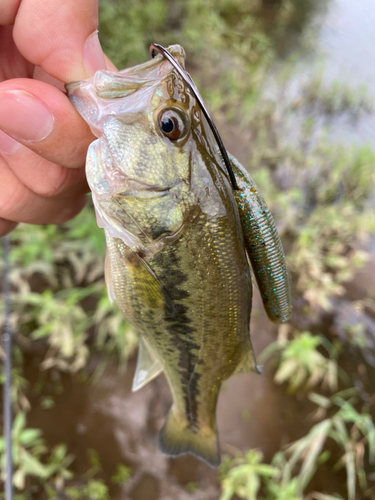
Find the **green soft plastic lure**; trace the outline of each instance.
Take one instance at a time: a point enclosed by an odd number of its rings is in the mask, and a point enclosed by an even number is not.
[[[160,448],[171,456],[191,452],[215,467],[220,463],[220,451],[216,426],[216,405],[221,383],[233,374],[259,371],[254,358],[249,329],[252,298],[251,264],[268,315],[272,321],[281,323],[289,319],[291,309],[288,279],[282,246],[269,210],[248,173],[233,157],[228,157],[189,79],[184,72],[185,53],[182,47],[175,45],[168,48],[172,63],[160,54],[143,64],[118,72],[100,71],[89,80],[69,84],[67,88],[70,99],[87,122],[98,139],[91,144],[87,155],[86,170],[99,226],[105,229],[107,248],[105,275],[110,299],[116,302],[124,317],[133,324],[140,336],[140,344],[137,367],[133,382],[133,390],[138,390],[164,370],[173,398],[173,405],[160,434]]]
[[[291,317],[291,302],[288,276],[282,244],[272,216],[264,199],[249,174],[244,168],[231,154],[230,158],[239,189],[234,192],[240,216],[244,237],[245,245],[260,292],[265,310],[270,320],[276,323],[286,323]]]

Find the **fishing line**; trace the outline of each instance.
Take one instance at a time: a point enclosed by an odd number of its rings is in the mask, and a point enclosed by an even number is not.
[[[207,109],[199,92],[192,79],[169,52],[162,46],[158,44],[152,44],[149,49],[151,57],[154,58],[157,52],[161,53],[174,67],[192,92],[206,118],[218,145],[227,169],[234,190],[239,190],[232,168],[227,152],[219,133],[212,118]]]
[[[4,372],[5,380],[3,390],[3,422],[5,449],[5,500],[13,500],[13,471],[12,448],[12,399],[11,395],[12,387],[11,373],[12,367],[12,359],[11,355],[12,349],[12,333],[10,323],[10,304],[9,261],[10,243],[9,236],[2,237],[3,261],[4,264],[2,286],[4,309],[3,331],[2,338],[5,357],[4,364]]]

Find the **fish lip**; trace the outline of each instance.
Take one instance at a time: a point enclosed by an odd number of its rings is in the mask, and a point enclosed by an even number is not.
[[[161,55],[135,66],[118,71],[106,69],[99,70],[89,79],[73,81],[64,85],[68,97],[80,114],[88,124],[93,134],[98,138],[103,138],[103,129],[105,121],[114,117],[119,105],[117,100],[123,100],[120,115],[127,115],[131,112],[137,113],[149,108],[155,91],[159,86],[164,85],[175,71],[173,65]],[[184,66],[185,54],[183,47],[176,45],[168,47],[179,60],[180,65]],[[157,135],[164,140],[166,139],[156,130]],[[181,141],[188,137],[187,132]],[[137,98],[131,98],[134,93]],[[183,146],[179,141],[178,146]]]
[[[124,196],[129,196],[136,195],[139,197],[149,198],[148,194],[155,193],[155,197],[162,197],[168,195],[171,190],[175,187],[184,183],[180,181],[175,182],[169,186],[161,186],[151,185],[137,181],[133,179],[129,179],[129,183],[135,183],[135,185],[130,185],[120,191],[116,191],[113,196],[119,195]]]
[[[159,54],[159,55],[152,59],[134,66],[117,71],[105,69],[99,70],[92,76],[86,79],[69,82],[64,85],[65,90],[69,97],[77,90],[80,91],[83,84],[92,84],[95,92],[99,98],[101,93],[100,84],[100,77],[104,75],[125,81],[139,83],[141,87],[146,84],[152,85],[152,83],[157,82],[161,79],[167,78],[173,69],[173,65]],[[157,75],[151,76],[147,73],[151,69],[157,69]],[[141,72],[141,76],[137,76],[137,72]]]

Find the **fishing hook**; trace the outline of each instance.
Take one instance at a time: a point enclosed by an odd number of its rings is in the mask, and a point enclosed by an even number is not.
[[[218,131],[212,118],[208,111],[196,86],[190,76],[180,65],[172,55],[162,46],[158,44],[152,44],[149,49],[151,57],[154,58],[157,52],[161,53],[172,65],[176,70],[190,89],[198,103],[209,125],[217,143],[226,166],[234,191],[239,189],[235,178],[228,155]]]

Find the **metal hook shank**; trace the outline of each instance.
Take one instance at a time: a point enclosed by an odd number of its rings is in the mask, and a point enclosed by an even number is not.
[[[231,165],[228,155],[218,131],[201,97],[197,88],[192,80],[189,76],[172,55],[162,46],[158,44],[152,44],[150,47],[150,53],[151,57],[155,57],[155,51],[161,53],[174,67],[192,92],[200,107],[210,127],[218,145],[227,169],[234,190],[238,190],[238,186]]]

